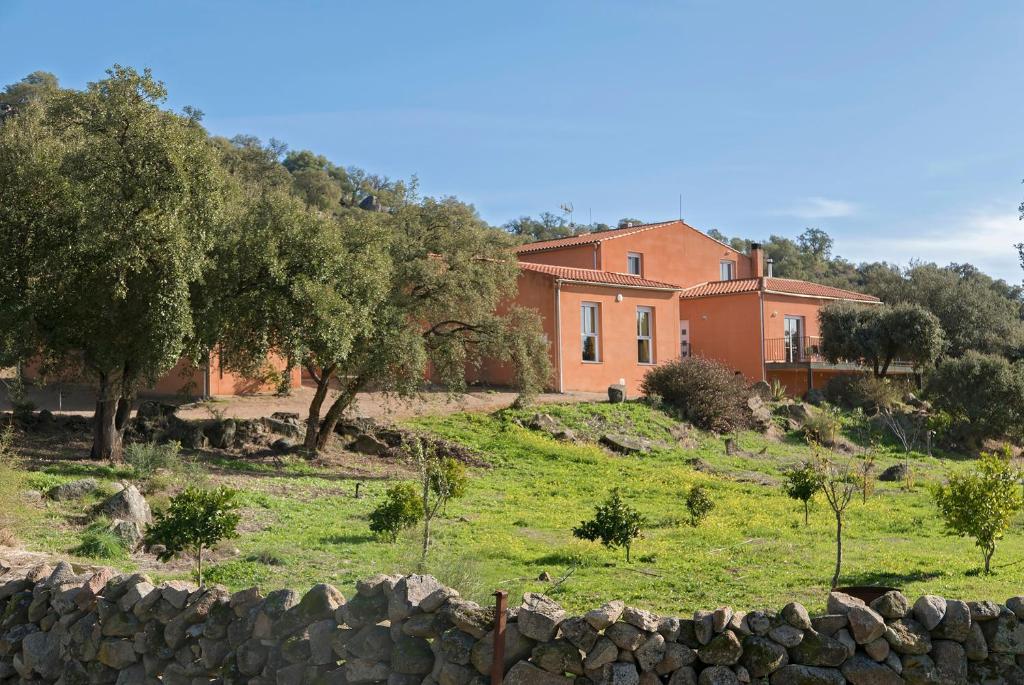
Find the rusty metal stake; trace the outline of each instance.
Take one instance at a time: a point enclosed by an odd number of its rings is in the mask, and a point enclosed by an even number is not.
[[[504,677],[504,655],[508,593],[503,590],[498,590],[492,595],[496,598],[495,607],[495,618],[492,667],[491,672],[491,685],[501,685]]]

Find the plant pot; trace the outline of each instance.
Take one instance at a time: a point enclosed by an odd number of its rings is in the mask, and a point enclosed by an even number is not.
[[[834,591],[841,592],[861,600],[868,604],[890,591],[898,590],[898,588],[879,586],[844,586],[835,588]]]

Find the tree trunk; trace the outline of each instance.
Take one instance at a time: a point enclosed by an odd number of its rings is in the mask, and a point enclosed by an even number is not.
[[[630,561],[630,545],[626,544],[625,546],[626,556],[626,560],[628,564]]]
[[[131,398],[121,393],[116,393],[114,386],[108,374],[102,372],[99,376],[99,386],[94,417],[93,443],[90,455],[92,459],[120,462],[123,458],[123,436],[131,411]]]
[[[991,559],[994,554],[995,548],[994,547],[984,550],[984,572],[986,575],[990,574],[990,565]]]
[[[425,567],[428,553],[430,538],[430,530],[431,514],[429,508],[430,478],[424,466],[423,477],[423,497],[424,520],[421,561],[421,565]]]
[[[198,548],[197,560],[198,580],[199,585],[202,586],[203,584],[203,545],[199,545]]]
[[[320,411],[328,392],[331,375],[330,369],[323,369],[319,375],[313,372],[312,368],[307,368],[317,383],[317,387],[309,407],[306,423],[306,432],[304,446],[311,454],[316,452],[320,422]]]
[[[351,405],[361,384],[357,381],[353,381],[348,387],[343,390],[331,405],[320,424],[315,447],[316,452],[322,451],[328,444],[337,424],[345,410]]]
[[[805,526],[809,525],[809,501],[804,499]]]
[[[831,587],[834,588],[838,586],[841,569],[842,559],[842,517],[837,514],[836,519],[837,528],[836,529],[836,563],[835,572],[832,580]]]

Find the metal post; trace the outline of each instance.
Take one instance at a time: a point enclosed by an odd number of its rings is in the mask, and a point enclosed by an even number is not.
[[[504,652],[507,614],[507,603],[508,593],[503,590],[498,590],[492,595],[496,598],[495,605],[495,620],[493,644],[493,655],[491,673],[491,685],[501,685],[504,677]]]

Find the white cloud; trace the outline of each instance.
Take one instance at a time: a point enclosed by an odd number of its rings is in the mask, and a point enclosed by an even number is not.
[[[840,218],[852,216],[857,212],[858,208],[856,204],[842,200],[819,197],[808,197],[800,200],[788,209],[774,212],[774,214],[792,216],[807,219]]]
[[[904,264],[913,259],[944,265],[953,262],[974,264],[993,277],[1006,279],[1011,282],[1020,282],[1023,276],[1014,244],[1024,242],[1024,223],[1020,220],[1017,212],[995,212],[980,210],[956,216],[938,218],[925,230],[908,227],[893,227],[888,236],[872,235],[853,240],[848,234],[835,251],[856,261],[865,260],[873,261],[880,260]]]

